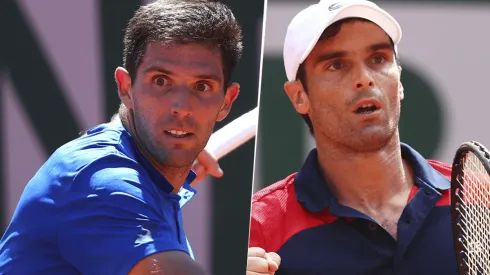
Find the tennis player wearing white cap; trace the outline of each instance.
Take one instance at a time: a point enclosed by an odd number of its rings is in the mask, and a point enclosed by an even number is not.
[[[253,195],[247,274],[303,275],[308,274],[428,274],[457,275],[457,266],[453,248],[449,202],[449,186],[450,166],[434,161],[428,161],[412,148],[400,141],[398,126],[404,91],[400,80],[401,72],[396,49],[402,35],[401,27],[392,16],[371,1],[321,1],[304,9],[293,18],[288,28],[284,43],[284,63],[288,81],[284,88],[294,108],[305,119],[316,142],[316,148],[312,150],[299,171]]]

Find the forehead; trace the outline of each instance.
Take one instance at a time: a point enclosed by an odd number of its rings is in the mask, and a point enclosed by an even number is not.
[[[140,72],[152,67],[161,67],[167,70],[183,70],[191,74],[198,73],[205,74],[222,72],[222,58],[221,51],[216,47],[209,44],[194,43],[184,44],[166,44],[158,42],[152,42],[147,45],[143,59],[139,67]]]
[[[338,33],[334,36],[319,40],[309,55],[312,56],[319,54],[325,51],[342,51],[348,54],[350,53],[365,52],[370,46],[382,43],[392,43],[386,32],[376,24],[369,21],[352,21],[350,22],[346,22],[342,24]]]

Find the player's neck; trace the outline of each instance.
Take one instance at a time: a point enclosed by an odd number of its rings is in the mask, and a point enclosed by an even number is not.
[[[413,173],[409,164],[402,160],[400,146],[399,136],[395,134],[390,142],[384,147],[376,152],[366,153],[357,153],[341,151],[333,146],[322,146],[317,144],[320,169],[323,177],[328,183],[330,190],[342,204],[346,205],[359,210],[366,209],[374,210],[379,209],[386,205],[396,203],[400,201],[406,200],[413,184]]]
[[[173,186],[173,193],[178,193],[181,188],[185,182],[190,171],[192,167],[183,168],[179,167],[177,168],[171,167],[167,167],[162,165],[142,146],[135,129],[132,118],[128,115],[126,116],[121,116],[120,118],[123,125],[130,134],[135,141],[139,151],[150,163],[159,173],[163,175],[166,180]]]
[[[174,188],[172,192],[177,194],[185,182],[188,176],[191,169],[189,166],[189,168],[185,168],[163,167],[158,167],[158,164],[153,164],[153,165],[165,178]]]

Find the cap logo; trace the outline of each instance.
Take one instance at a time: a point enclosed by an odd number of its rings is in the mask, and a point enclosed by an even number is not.
[[[336,2],[338,3],[335,3],[329,6],[328,10],[331,11],[333,11],[341,7],[341,5],[342,7],[341,2]]]

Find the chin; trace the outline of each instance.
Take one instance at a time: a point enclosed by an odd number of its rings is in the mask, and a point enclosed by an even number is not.
[[[368,131],[364,131],[358,134],[350,136],[350,138],[345,140],[351,145],[347,145],[352,149],[359,152],[372,152],[380,150],[389,144],[392,140],[395,132],[390,129],[371,129]]]
[[[165,166],[178,168],[191,167],[197,157],[197,153],[192,150],[186,149],[174,148],[172,149],[166,149],[166,152],[164,156],[159,156],[158,158],[160,163]]]

